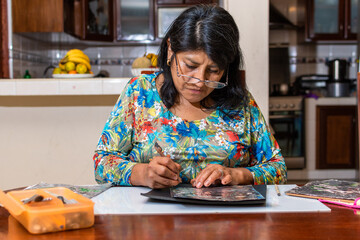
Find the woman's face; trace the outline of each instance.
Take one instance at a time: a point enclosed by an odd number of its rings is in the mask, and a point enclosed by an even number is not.
[[[214,89],[214,88],[209,87],[205,84],[204,80],[219,82],[225,70],[221,70],[217,64],[212,61],[204,51],[198,50],[196,51],[190,51],[180,52],[176,53],[172,59],[171,64],[171,72],[174,84],[179,94],[180,102],[184,100],[193,104],[198,104],[202,100],[208,96]],[[170,49],[168,56],[173,56],[173,53]]]

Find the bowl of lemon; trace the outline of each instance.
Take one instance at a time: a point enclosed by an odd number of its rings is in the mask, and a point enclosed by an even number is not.
[[[70,49],[66,54],[60,61],[57,67],[53,70],[52,77],[55,78],[90,78],[94,76],[93,72],[91,70],[91,66],[89,57],[80,50],[78,49]]]
[[[160,70],[157,67],[157,65],[158,55],[157,55],[153,53],[148,53],[141,57],[135,59],[132,64],[132,68],[131,71],[133,76],[137,76],[143,74],[150,74]]]

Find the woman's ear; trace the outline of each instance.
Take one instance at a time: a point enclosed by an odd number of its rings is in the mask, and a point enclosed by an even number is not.
[[[171,48],[170,38],[168,38],[167,41],[168,50],[167,53],[168,60],[170,60],[172,58],[173,52]]]

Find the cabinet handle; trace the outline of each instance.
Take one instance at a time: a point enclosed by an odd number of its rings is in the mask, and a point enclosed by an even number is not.
[[[343,29],[343,27],[342,23],[339,27],[340,31],[344,30]]]

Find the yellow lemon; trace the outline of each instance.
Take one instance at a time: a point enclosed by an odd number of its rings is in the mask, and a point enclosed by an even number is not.
[[[68,73],[69,72],[73,70],[75,70],[75,66],[76,66],[74,62],[67,62],[65,65],[65,69]]]
[[[83,74],[87,72],[88,69],[87,68],[85,64],[77,64],[76,69],[76,70],[79,74]]]
[[[60,73],[62,70],[58,67],[53,70],[53,74],[60,74]]]

